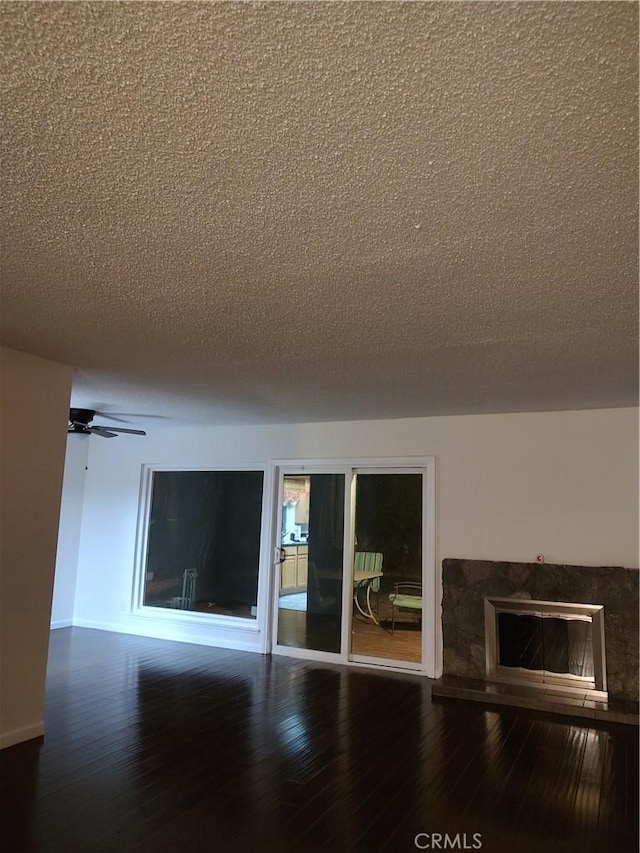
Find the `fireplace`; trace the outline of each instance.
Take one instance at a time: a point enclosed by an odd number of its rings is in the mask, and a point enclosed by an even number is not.
[[[604,618],[604,607],[600,605],[494,597],[484,597],[486,675],[489,680],[540,688],[547,692],[560,689],[563,693],[571,692],[597,700],[607,700]]]
[[[443,590],[442,613],[443,637],[443,675],[447,678],[463,678],[481,681],[500,694],[513,687],[513,695],[521,695],[526,689],[504,680],[519,679],[530,666],[538,678],[530,680],[526,671],[524,679],[532,683],[543,677],[549,685],[555,677],[564,678],[569,682],[563,692],[579,684],[571,676],[594,678],[594,690],[608,693],[607,703],[638,702],[639,646],[639,571],[620,567],[576,566],[553,564],[518,563],[447,558],[443,562]],[[535,602],[556,603],[570,608],[574,615],[588,616],[592,620],[593,676],[587,663],[580,669],[576,666],[560,666],[568,658],[568,652],[552,652],[546,667],[548,675],[541,675],[539,670],[545,670],[538,659],[525,660],[526,665],[506,652],[502,662],[508,672],[487,676],[485,600],[505,599],[528,616],[527,608],[536,606]],[[575,661],[576,640],[585,628],[575,625],[580,620],[572,619],[573,653],[570,658]],[[562,625],[544,622],[550,638],[555,630],[562,638]],[[510,630],[508,604],[507,613],[501,620],[502,635]],[[534,688],[526,691],[541,699],[546,691]],[[603,664],[601,682],[598,675],[598,656],[600,648]],[[606,665],[604,661],[603,631],[606,641]],[[588,685],[581,693],[591,689]]]

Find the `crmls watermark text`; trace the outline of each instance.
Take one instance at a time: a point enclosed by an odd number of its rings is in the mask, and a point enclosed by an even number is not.
[[[481,833],[474,833],[469,836],[465,833],[457,833],[453,835],[446,833],[431,833],[421,832],[416,835],[414,841],[415,847],[421,850],[478,850],[482,848],[482,837]]]

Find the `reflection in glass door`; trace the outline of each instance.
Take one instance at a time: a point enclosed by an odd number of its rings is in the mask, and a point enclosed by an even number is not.
[[[284,474],[281,487],[281,520],[279,559],[279,569],[277,573],[278,601],[276,637],[278,646],[333,653],[341,653],[344,545],[345,475],[334,473]]]
[[[419,668],[422,662],[423,644],[423,473],[363,473],[358,470],[356,474],[355,497],[355,551],[353,561],[354,604],[351,637],[351,659],[373,663],[403,665],[409,668]]]

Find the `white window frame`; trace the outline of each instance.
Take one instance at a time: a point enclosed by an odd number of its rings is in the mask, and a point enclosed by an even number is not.
[[[130,615],[143,619],[170,622],[176,625],[192,625],[200,627],[225,628],[257,634],[262,633],[260,652],[265,652],[266,640],[262,627],[268,608],[268,597],[267,593],[269,570],[267,560],[271,510],[271,468],[263,463],[253,464],[192,466],[174,466],[155,463],[142,465],[140,493],[132,590]],[[258,568],[257,612],[254,618],[201,613],[144,605],[144,591],[154,473],[189,472],[241,472],[245,471],[261,472],[263,476],[259,561]]]

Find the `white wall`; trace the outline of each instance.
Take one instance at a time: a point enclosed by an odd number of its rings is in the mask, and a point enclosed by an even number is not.
[[[41,735],[43,731],[44,689],[48,647],[50,615],[72,371],[71,367],[3,348],[0,353],[1,391],[0,433],[2,468],[0,493],[2,529],[0,555],[0,746],[4,747]]]
[[[51,618],[51,628],[55,629],[73,625],[78,557],[86,467],[88,459],[89,437],[78,434],[69,434],[67,440],[56,561]]]
[[[149,621],[129,614],[142,463],[204,467],[267,463],[274,458],[388,457],[435,455],[437,464],[436,509],[436,565],[446,556],[531,562],[541,552],[549,563],[638,566],[638,409],[567,412],[485,415],[365,422],[152,431],[147,438],[121,437],[112,442],[91,437],[79,555],[75,623],[164,637],[258,649],[260,636],[243,632],[222,632],[185,626],[179,630],[161,619]]]

